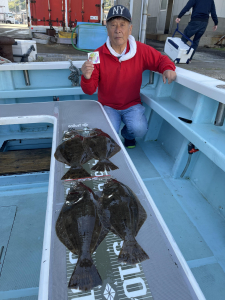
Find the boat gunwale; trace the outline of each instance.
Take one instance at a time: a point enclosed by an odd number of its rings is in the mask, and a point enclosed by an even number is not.
[[[176,67],[177,79],[176,77],[175,83],[182,85],[201,94],[202,94],[217,101],[225,104],[225,89],[218,88],[217,86],[225,85],[223,81],[216,79],[178,67]],[[60,61],[56,62],[36,62],[14,63],[9,63],[0,65],[0,71],[14,71],[21,70],[34,71],[57,70],[68,69],[69,72],[70,62],[68,61]],[[71,61],[77,68],[81,68],[85,61],[84,60],[80,61]],[[157,72],[155,72],[161,76],[163,75]],[[32,91],[32,88],[26,91]],[[18,89],[14,90],[18,93]],[[54,88],[49,89],[54,91]],[[12,90],[8,91],[12,93]],[[6,90],[2,92],[7,92]]]

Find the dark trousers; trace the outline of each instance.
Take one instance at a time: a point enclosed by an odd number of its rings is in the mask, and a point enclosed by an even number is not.
[[[199,43],[199,42],[207,27],[208,23],[209,22],[199,21],[190,21],[184,31],[184,35],[190,38],[194,35],[193,44],[194,51],[190,59],[192,59],[198,47]],[[182,41],[186,43],[188,40],[183,37],[182,36]]]

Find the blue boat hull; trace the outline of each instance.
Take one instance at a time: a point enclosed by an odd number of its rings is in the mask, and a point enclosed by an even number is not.
[[[136,148],[127,151],[162,217],[166,224],[203,293],[207,300],[222,300],[225,296],[224,284],[225,280],[225,214],[224,210],[225,178],[225,125],[219,127],[214,125],[215,118],[219,102],[225,102],[225,94],[223,89],[216,88],[223,82],[191,72],[177,69],[178,78],[172,85],[163,84],[161,75],[155,73],[154,82],[149,83],[149,71],[144,72],[141,93],[143,104],[146,108],[146,114],[149,124],[149,129],[145,137],[139,140]],[[0,104],[11,104],[14,111],[18,105],[20,113],[22,104],[29,103],[53,102],[53,96],[59,97],[59,103],[68,100],[82,100],[87,99],[97,101],[97,94],[90,96],[84,95],[80,87],[72,87],[68,77],[70,73],[68,69],[70,63],[63,62],[51,64],[25,64],[16,66],[14,71],[8,64],[0,73]],[[18,124],[12,123],[0,126],[0,141],[1,145],[7,140],[33,138],[53,138],[53,125],[46,123]],[[33,175],[35,180],[31,182],[31,176],[23,175],[2,177],[1,184],[3,195],[10,195],[11,188],[17,196],[17,192],[24,196],[28,185],[38,192],[35,197],[39,197],[38,187],[45,188],[48,183],[47,173],[39,176]],[[188,145],[191,141],[199,151],[192,154],[190,161],[185,173],[181,176],[188,162]],[[27,287],[24,296],[34,295],[37,300],[38,284]],[[23,70],[29,71],[31,85],[27,87],[23,75]],[[157,290],[166,288],[155,285],[152,289],[156,299],[164,299],[158,297]],[[192,124],[183,122],[179,117],[191,120]],[[190,299],[204,299],[200,296],[192,295]],[[44,232],[42,227],[39,234],[42,241]],[[82,62],[75,62],[77,66],[81,66]],[[40,264],[35,270],[39,274]],[[2,292],[11,297],[3,288]],[[46,193],[43,199],[47,202]],[[14,117],[16,112],[12,111]]]

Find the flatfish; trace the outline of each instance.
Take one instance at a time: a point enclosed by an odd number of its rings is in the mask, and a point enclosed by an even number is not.
[[[83,140],[83,138],[76,130],[72,130],[67,132],[66,132],[63,137],[63,142],[58,146],[54,155],[56,159],[57,160],[70,166],[72,166],[71,167],[65,175],[61,178],[62,180],[69,179],[73,179],[89,177],[92,176],[82,167],[82,163],[83,164],[90,160],[92,157],[89,156],[85,151],[82,144]]]
[[[139,200],[130,188],[123,184],[113,179],[109,179],[103,188],[102,196],[94,203],[97,205],[99,217],[104,227],[110,230],[121,238],[124,242],[121,250],[118,257],[118,261],[121,262],[131,264],[135,264],[150,258],[149,257],[137,242],[135,238],[138,232],[145,221],[147,217],[146,213]]]
[[[101,130],[94,127],[93,131],[96,134],[90,137],[85,137],[83,141],[83,146],[88,155],[89,156],[94,158],[99,161],[96,165],[91,168],[91,170],[102,171],[108,170],[107,171],[118,169],[118,167],[112,163],[109,159],[121,150],[120,146],[107,134]]]
[[[98,216],[93,200],[97,201],[97,196],[86,186],[82,182],[77,182],[76,187],[72,187],[67,195],[65,203],[62,208],[56,223],[56,233],[59,239],[70,251],[78,256],[78,260],[69,282],[68,287],[85,291],[92,289],[97,286],[102,284],[102,280],[96,268],[92,259],[91,254],[96,250],[98,246],[105,237],[108,231],[108,230],[103,227]]]

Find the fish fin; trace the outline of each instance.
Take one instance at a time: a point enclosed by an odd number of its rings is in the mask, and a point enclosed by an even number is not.
[[[138,223],[136,232],[135,236],[137,235],[140,229],[144,223],[147,218],[147,215],[145,210],[141,204],[139,200],[140,199],[137,199],[138,209]]]
[[[122,235],[121,237],[117,231],[116,231],[112,225],[111,224],[110,230],[112,233],[116,235],[122,239]]]
[[[99,196],[98,197],[99,199],[102,195],[102,191],[95,191],[95,195]]]
[[[102,160],[98,160],[100,161],[90,169],[92,170],[99,171],[103,171],[104,173],[105,169],[107,171],[119,169],[116,165],[113,164],[110,160],[106,159]]]
[[[105,229],[109,231],[111,227],[111,223],[110,225],[108,210],[107,213],[103,208],[101,203],[98,203],[97,210],[98,215],[101,223],[102,223],[102,225]]]
[[[79,167],[75,168],[71,167],[67,172],[61,179],[62,180],[70,179],[74,179],[90,177],[92,176],[82,167]]]
[[[137,242],[136,240],[132,241],[125,241],[121,250],[118,257],[118,262],[121,263],[136,264],[143,261],[147,259],[149,259],[149,257]]]
[[[60,162],[63,163],[68,164],[69,162],[63,157],[62,152],[62,148],[63,148],[61,144],[57,147],[57,148],[54,154],[55,159]]]
[[[95,246],[95,248],[93,252],[94,252],[96,251],[98,247],[102,242],[106,236],[108,234],[109,230],[103,226],[102,227],[102,228],[98,238],[97,242]]]
[[[77,255],[78,255],[78,251],[73,247],[73,245],[70,240],[67,234],[64,222],[64,218],[62,214],[63,213],[60,213],[55,226],[56,233],[58,237],[62,244],[63,243],[68,249],[68,250]]]
[[[140,202],[140,201],[137,196],[129,187],[124,184],[120,183],[126,190],[127,188],[127,193],[131,196],[129,197],[133,197],[138,207],[138,220],[136,229],[135,233],[135,237],[136,236],[144,223],[147,218],[147,214],[144,208]],[[113,181],[117,182],[118,183],[114,178]]]
[[[120,151],[121,149],[121,147],[113,140],[115,142],[115,146],[113,150],[110,154],[108,158],[110,158]]]
[[[91,258],[90,259],[84,258],[83,260],[79,259],[72,275],[69,282],[68,287],[71,288],[78,289],[84,291],[88,291],[99,285],[102,285],[102,280]]]
[[[94,157],[89,153],[85,152],[84,152],[80,162],[82,165],[86,163]]]
[[[95,205],[95,206],[97,210],[99,203],[98,205],[98,201],[95,196],[94,198],[93,196],[92,200],[94,205]]]

